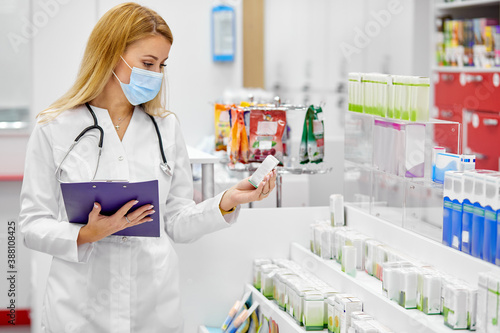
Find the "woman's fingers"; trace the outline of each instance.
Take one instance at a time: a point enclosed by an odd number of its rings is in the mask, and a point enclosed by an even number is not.
[[[134,222],[142,220],[146,217],[150,216],[150,215],[154,214],[155,210],[151,209],[149,209],[143,212],[139,215],[133,219]],[[136,213],[137,211],[133,212]],[[152,207],[151,204],[150,207]],[[130,220],[130,217],[129,218]]]
[[[122,206],[114,215],[121,218],[121,217],[125,216],[130,209],[139,202],[136,200],[131,200]]]
[[[89,217],[92,216],[92,217],[96,217],[100,214],[101,208],[100,204],[96,202],[95,202],[93,206],[93,208],[91,212],[89,213]]]
[[[139,219],[143,218],[141,217],[146,211],[153,210],[153,205],[149,204],[145,205],[144,205],[138,208],[132,212],[127,214],[127,218],[131,221],[134,221],[138,219]]]
[[[138,225],[144,223],[153,221],[153,219],[151,217],[147,216],[145,217],[140,219],[134,220],[136,221],[129,223],[131,224],[127,224],[127,227],[130,227]]]
[[[276,175],[276,170],[274,170],[268,174],[264,179],[259,188],[260,191],[258,196],[258,200],[261,200],[267,197],[274,188],[275,187]]]

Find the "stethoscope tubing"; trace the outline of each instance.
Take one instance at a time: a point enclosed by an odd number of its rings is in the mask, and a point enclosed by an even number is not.
[[[56,169],[55,173],[57,180],[61,183],[63,182],[60,177],[61,167],[68,156],[73,149],[78,143],[81,138],[88,132],[95,129],[99,131],[98,153],[98,157],[95,171],[93,176],[92,181],[94,181],[99,167],[99,164],[102,151],[104,136],[104,130],[98,123],[97,117],[88,102],[85,104],[91,115],[93,119],[94,124],[83,129],[75,139]],[[172,171],[168,163],[164,152],[161,134],[156,121],[153,116],[149,115],[150,118],[153,122],[158,139],[162,162],[160,166],[163,172],[172,177]]]

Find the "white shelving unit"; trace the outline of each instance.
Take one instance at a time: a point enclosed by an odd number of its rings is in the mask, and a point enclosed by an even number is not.
[[[376,319],[396,332],[408,332],[449,333],[454,331],[443,324],[443,317],[439,315],[427,315],[415,309],[406,309],[400,306],[395,302],[383,296],[382,291],[381,282],[375,278],[362,271],[357,271],[356,277],[352,277],[341,271],[340,264],[333,260],[325,260],[319,257],[300,245],[293,243],[291,246],[291,259],[336,289],[344,293],[352,294],[361,299],[363,302],[364,311],[372,316]]]
[[[390,300],[383,295],[381,281],[363,271],[357,271],[356,277],[352,277],[341,271],[340,264],[333,260],[325,260],[312,253],[303,245],[292,242],[290,246],[290,259],[297,263],[340,292],[353,294],[363,301],[365,311],[382,323],[396,332],[403,333],[425,332],[434,333],[452,333],[452,329],[444,325],[443,315],[427,315],[416,309],[405,309],[395,302]],[[346,208],[347,225],[351,228],[380,241],[403,253],[420,261],[431,265],[441,272],[452,275],[463,280],[472,285],[477,285],[477,274],[481,272],[490,271],[500,275],[500,267],[491,264],[443,245],[435,241],[371,215],[366,212],[347,203]],[[251,290],[254,299],[261,304],[261,309],[267,317],[271,316],[278,324],[281,330],[285,332],[303,332],[304,328],[298,326],[290,316],[280,309],[274,302],[267,299],[251,285],[247,285],[245,290]]]
[[[298,325],[291,316],[284,311],[280,309],[276,303],[271,300],[269,300],[265,297],[255,288],[251,284],[247,284],[245,287],[246,291],[251,291],[253,300],[259,302],[260,311],[268,318],[272,318],[278,325],[280,332],[292,333],[293,332],[301,333],[305,332],[305,328]],[[318,332],[327,332],[326,328],[325,330]]]
[[[460,1],[436,3],[436,9],[445,10],[449,9],[466,8],[480,7],[489,6],[495,5],[500,3],[500,1],[498,0],[464,0]]]
[[[435,72],[450,72],[455,73],[460,72],[481,73],[495,73],[500,72],[500,67],[490,68],[465,67],[459,67],[439,66],[435,66],[431,69]]]
[[[346,218],[348,226],[401,252],[409,256],[426,263],[445,273],[461,279],[472,285],[478,285],[478,273],[490,271],[500,276],[500,267],[457,250],[443,245],[439,242],[417,234],[410,230],[396,225],[376,217],[350,204],[346,204]]]
[[[485,73],[494,72],[500,72],[500,68],[455,67],[439,66],[435,66],[435,56],[436,34],[435,20],[442,15],[450,15],[455,19],[465,18],[466,19],[470,18],[487,17],[500,18],[500,0],[466,0],[450,2],[445,2],[442,0],[434,0],[434,5],[432,8],[431,33],[432,31],[431,46],[431,56],[432,72],[470,72],[474,73],[479,72]]]
[[[259,291],[254,287],[250,284],[245,284],[245,291],[250,291],[252,296],[252,302],[259,302],[259,311],[264,314],[264,316],[275,321],[279,328],[280,332],[293,333],[301,333],[306,332],[305,328],[298,325],[291,316],[284,311],[279,308],[277,304],[273,301],[268,299]],[[212,333],[208,328],[204,326],[200,326],[198,332],[199,333]],[[324,330],[314,332],[329,332],[325,328]],[[264,326],[264,331],[266,331]]]

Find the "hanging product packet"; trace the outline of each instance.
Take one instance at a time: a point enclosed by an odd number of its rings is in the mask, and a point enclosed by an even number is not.
[[[309,157],[310,161],[314,163],[318,163],[323,162],[324,154],[324,131],[323,112],[321,107],[317,107],[311,106],[314,111],[314,117],[312,123],[312,130],[316,143],[316,147],[317,151],[311,156],[309,152]]]
[[[231,109],[230,117],[231,129],[229,138],[228,149],[229,157],[232,163],[248,163],[248,157],[249,153],[248,146],[248,137],[246,128],[245,123],[245,110],[239,107]]]
[[[229,139],[231,129],[230,120],[230,115],[231,105],[219,104],[217,102],[214,106],[214,113],[215,135],[215,151],[223,151],[227,150],[227,146]]]
[[[257,162],[262,162],[268,155],[272,155],[278,159],[282,165],[283,161],[283,145],[282,141],[283,133],[286,127],[286,109],[282,108],[263,108],[255,107],[250,110],[250,128],[249,139],[250,161]]]
[[[296,105],[281,105],[286,108],[286,117],[287,125],[283,137],[283,141],[285,160],[285,166],[289,168],[296,168],[300,166],[299,156],[301,137],[302,139],[303,126],[305,117],[307,110],[306,106]]]
[[[307,111],[303,126],[302,141],[301,139],[299,158],[301,164],[305,164],[309,162],[314,163],[319,163],[323,162],[324,154],[324,132],[323,113],[321,107],[315,107],[311,105]]]

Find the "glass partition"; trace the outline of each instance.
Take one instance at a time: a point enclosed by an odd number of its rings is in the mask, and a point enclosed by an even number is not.
[[[375,216],[433,239],[440,241],[442,232],[443,204],[443,185],[432,181],[432,154],[439,138],[446,137],[451,147],[447,148],[449,153],[460,153],[460,123],[431,119],[426,122],[415,122],[385,118],[366,114],[347,111],[345,117],[345,139],[344,194],[345,200]]]

